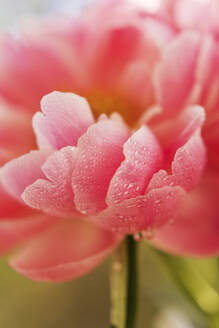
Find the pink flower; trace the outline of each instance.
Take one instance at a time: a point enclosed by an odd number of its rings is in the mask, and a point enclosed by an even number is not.
[[[42,112],[37,112],[33,118],[33,127],[39,149],[6,163],[1,170],[0,239],[0,251],[4,252],[19,243],[19,247],[9,260],[12,267],[32,279],[57,281],[73,278],[86,273],[103,260],[121,240],[127,234],[141,233],[147,237],[154,231],[154,235],[150,242],[159,247],[178,254],[207,255],[218,254],[219,246],[218,232],[219,226],[217,193],[219,189],[218,160],[217,150],[219,143],[218,127],[219,85],[218,75],[219,59],[217,25],[200,29],[195,25],[185,23],[184,18],[189,19],[177,6],[186,6],[187,1],[164,1],[168,5],[159,12],[152,14],[123,0],[119,1],[112,0],[90,8],[77,19],[69,17],[51,17],[39,22],[32,20],[17,41],[8,36],[1,39],[0,67],[1,71],[0,95],[14,110],[5,109],[2,115],[5,121],[2,133],[0,158],[2,164],[14,157],[36,147],[28,125],[29,115],[39,107],[39,100],[45,93],[41,103]],[[25,133],[25,138],[20,138],[21,132]]]

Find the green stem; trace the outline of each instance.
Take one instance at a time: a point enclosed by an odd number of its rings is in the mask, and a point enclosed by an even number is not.
[[[136,323],[137,305],[138,278],[137,269],[137,243],[132,236],[128,236],[121,244],[116,250],[114,254],[114,258],[112,267],[111,282],[111,298],[112,302],[111,313],[111,328],[134,328]]]

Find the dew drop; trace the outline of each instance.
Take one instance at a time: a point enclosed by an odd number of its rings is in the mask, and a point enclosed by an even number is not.
[[[151,240],[154,236],[155,233],[153,228],[150,227],[146,230],[145,230],[143,234],[146,239]]]
[[[139,242],[142,241],[142,240],[144,237],[142,233],[140,232],[136,232],[138,233],[135,233],[133,237],[134,237],[135,241]]]

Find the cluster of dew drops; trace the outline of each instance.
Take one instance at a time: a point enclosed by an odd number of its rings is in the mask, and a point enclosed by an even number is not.
[[[151,227],[150,227],[146,230],[144,230],[140,232],[137,232],[133,234],[133,239],[134,237],[135,241],[139,242],[143,240],[152,240],[154,238],[155,234],[155,229]],[[172,225],[174,223],[174,219],[170,219],[168,223]]]

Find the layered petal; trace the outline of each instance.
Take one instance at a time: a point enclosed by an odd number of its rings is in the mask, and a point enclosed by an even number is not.
[[[207,160],[206,145],[205,147],[201,133],[201,129],[204,122],[205,116],[203,108],[199,106],[190,106],[176,118],[178,119],[168,121],[162,125],[158,126],[157,132],[164,145],[164,151],[166,159],[166,166],[168,171],[171,170],[171,174],[168,174],[166,170],[161,170],[153,175],[153,176],[148,187],[149,190],[156,188],[160,188],[167,185],[174,186],[179,185],[188,191],[194,188],[199,182],[204,171]]]
[[[106,200],[108,205],[115,203],[118,203],[126,199],[133,198],[139,195],[143,194],[152,175],[159,169],[160,169],[163,161],[163,153],[158,141],[148,127],[142,126],[139,130],[132,135],[124,145],[124,153],[125,159],[120,166],[111,180]]]
[[[72,188],[72,175],[76,160],[75,155],[75,148],[70,146],[63,148],[59,151],[57,151],[50,155],[42,166],[42,170],[45,175],[46,179],[40,179],[36,180],[32,185],[27,186],[22,195],[22,197],[26,204],[38,210],[42,210],[47,213],[54,215],[69,217],[70,216],[74,216],[76,212],[74,200],[74,196]],[[76,215],[79,216],[79,213]]]
[[[79,96],[71,93],[64,93],[56,91],[44,96],[41,102],[42,112],[36,113],[33,119],[33,125],[36,135],[39,147],[44,148],[50,147],[53,149],[59,149],[67,145],[75,146],[79,137],[84,133],[90,125],[94,123],[94,119],[90,108],[85,98]]]
[[[44,174],[41,169],[42,164],[44,163],[49,153],[48,151],[33,151],[29,153],[12,160],[3,166],[0,171],[0,176],[1,182],[7,192],[11,195],[16,199],[23,203],[21,196],[24,190],[27,186],[31,184],[35,181],[40,178],[45,178]]]
[[[152,190],[145,195],[137,196],[137,197],[125,200],[121,203],[110,206],[96,215],[88,218],[90,220],[94,222],[98,225],[111,231],[127,234],[138,232],[143,230],[152,229],[164,224],[174,217],[180,205],[184,198],[185,191],[179,187],[171,187],[167,186],[162,188]]]
[[[155,173],[151,180],[148,189],[160,188],[168,185],[171,186],[180,186],[189,191],[193,189],[200,181],[202,177],[204,170],[206,162],[206,149],[201,138],[200,133],[191,137],[185,145],[178,149],[174,157],[171,167],[172,174],[168,175],[168,174],[165,170],[161,170],[157,173]]]
[[[179,115],[173,118],[160,121],[155,124],[151,124],[151,128],[153,132],[156,136],[161,144],[164,152],[164,157],[166,162],[171,161],[173,158],[178,148],[182,147],[193,135],[197,134],[204,125],[206,117],[205,111],[203,107],[196,105],[194,106],[189,106],[184,109]]]
[[[75,202],[77,210],[84,214],[93,214],[106,207],[105,199],[110,181],[120,164],[124,158],[123,153],[123,145],[129,136],[129,130],[125,124],[117,117],[114,116],[110,119],[104,119],[91,126],[83,136],[79,138],[78,144],[76,148],[76,162],[72,180],[72,185],[75,196]]]
[[[54,227],[37,237],[26,243],[10,258],[9,263],[15,270],[32,279],[44,281],[63,281],[75,278],[88,272],[99,264],[113,249],[121,239],[120,236],[100,229],[92,225],[79,220],[69,220],[65,219],[58,222]]]

